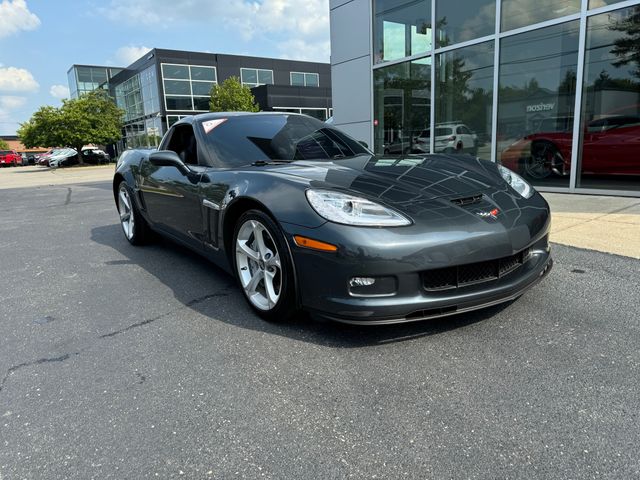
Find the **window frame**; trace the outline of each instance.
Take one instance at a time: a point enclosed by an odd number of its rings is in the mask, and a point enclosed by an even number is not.
[[[319,73],[312,72],[292,71],[290,73],[290,85],[293,86],[303,86],[320,87],[319,77]],[[293,80],[293,75],[296,74],[303,75],[304,83],[303,85],[294,85]],[[312,75],[316,77],[317,79],[317,85],[308,85],[307,82],[307,75]]]
[[[254,67],[240,67],[240,80],[243,86],[247,86],[250,88],[254,88],[258,86],[265,85],[271,85],[275,84],[274,75],[274,71],[271,69],[266,69]],[[250,70],[255,71],[256,75],[256,83],[250,82],[245,82],[243,78],[243,71]],[[259,83],[259,71],[267,72],[271,72],[271,77],[272,83]]]

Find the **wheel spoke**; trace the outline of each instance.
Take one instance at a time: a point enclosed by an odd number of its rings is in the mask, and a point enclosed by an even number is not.
[[[274,270],[274,272],[265,271],[264,277],[265,281],[265,290],[267,298],[269,304],[269,308],[271,308],[277,303],[279,296],[275,291],[274,286],[274,279],[276,274]]]
[[[256,290],[260,281],[264,278],[264,272],[260,270],[257,270],[251,278],[246,287],[245,287],[248,294],[250,295],[256,293]]]
[[[260,255],[263,260],[268,252],[268,250],[264,241],[263,232],[264,234],[264,228],[258,222],[254,222],[252,226],[253,228],[254,239]]]
[[[238,239],[237,242],[237,252],[241,253],[245,255],[255,261],[259,261],[260,257],[259,253],[255,251],[248,245],[246,240],[242,240]]]
[[[120,192],[120,197],[123,203],[127,210],[130,210],[131,207],[130,206],[129,199],[127,194],[126,191],[122,190]]]
[[[130,218],[130,213],[128,212],[123,212],[125,213],[121,213],[120,217],[122,222],[128,222]]]

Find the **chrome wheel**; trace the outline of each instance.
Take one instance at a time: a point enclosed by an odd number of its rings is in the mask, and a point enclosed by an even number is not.
[[[122,182],[119,187],[118,204],[118,208],[120,216],[121,225],[124,233],[128,240],[132,240],[134,235],[135,221],[132,205],[132,200],[126,187],[124,182]]]
[[[277,249],[276,244],[268,229],[258,220],[250,219],[241,225],[236,238],[235,254],[237,271],[242,286],[249,301],[257,308],[264,311],[268,311],[274,308],[279,301],[282,291],[282,282],[283,276],[280,255]]]
[[[562,176],[564,168],[564,160],[560,152],[552,145],[546,142],[542,143],[533,144],[531,148],[531,155],[525,160],[525,172],[531,177],[537,179],[543,179],[548,177],[554,173]]]

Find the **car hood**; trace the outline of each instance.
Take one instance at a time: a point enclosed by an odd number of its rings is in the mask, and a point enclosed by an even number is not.
[[[274,167],[272,172],[306,179],[312,188],[326,188],[344,190],[378,200],[391,205],[401,206],[403,204],[441,198],[463,198],[497,188],[503,189],[505,185],[494,164],[465,155],[454,156],[435,154],[433,155],[415,155],[399,158],[392,158],[381,156],[361,156],[330,161],[297,161],[290,164]]]

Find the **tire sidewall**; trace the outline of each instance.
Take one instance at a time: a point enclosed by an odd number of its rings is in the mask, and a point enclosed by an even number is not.
[[[280,228],[271,217],[262,211],[253,209],[242,214],[235,224],[230,254],[233,273],[245,299],[252,309],[262,318],[271,322],[286,322],[297,312],[296,303],[296,288],[293,264],[288,245]],[[253,305],[247,296],[240,279],[237,267],[236,250],[237,237],[241,226],[249,220],[257,220],[268,230],[278,249],[278,254],[280,255],[282,282],[280,297],[275,307],[268,311],[262,310]]]

